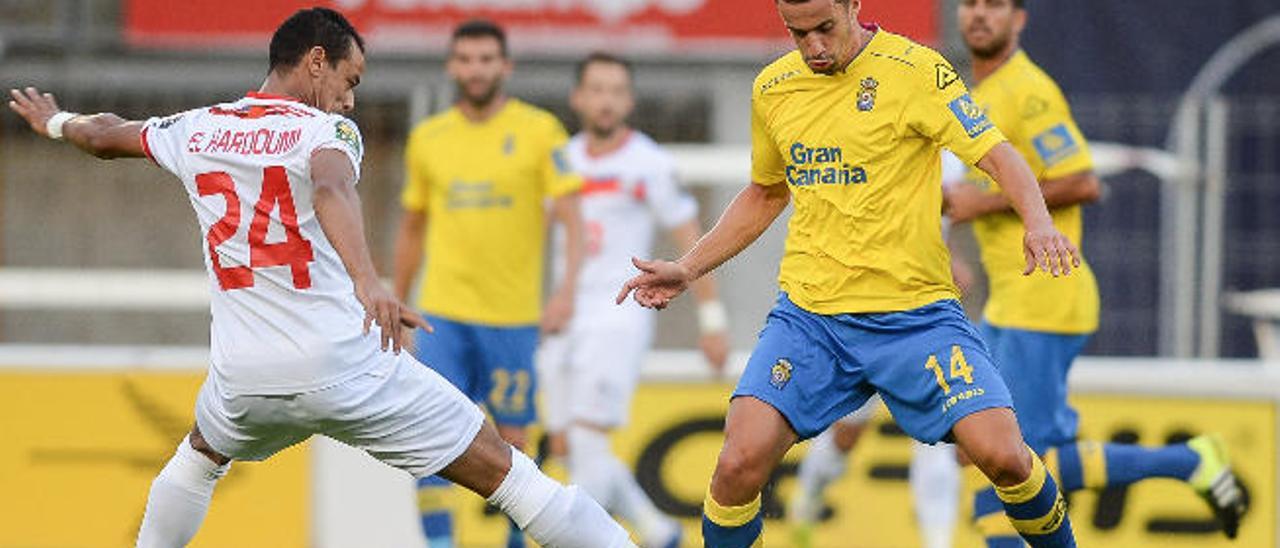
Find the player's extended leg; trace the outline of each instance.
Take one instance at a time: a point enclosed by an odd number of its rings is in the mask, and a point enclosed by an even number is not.
[[[844,475],[847,470],[849,455],[862,435],[874,411],[879,405],[879,400],[873,398],[858,411],[838,421],[820,435],[813,439],[797,473],[797,486],[787,506],[787,517],[792,529],[793,541],[798,548],[812,547],[812,535],[813,527],[820,517],[823,506],[823,497],[827,487]]]
[[[607,429],[598,426],[576,423],[568,429],[568,462],[571,481],[582,488],[606,509],[628,521],[637,532],[643,546],[663,548],[677,545],[679,540],[679,525],[659,511],[636,481],[634,475],[613,453],[610,447]]]
[[[592,499],[576,487],[565,487],[542,474],[527,456],[504,441],[493,427],[486,423],[466,451],[441,471],[440,475],[475,492],[508,515],[520,528],[542,546],[561,548],[607,548],[632,546],[626,531],[619,525]]]
[[[780,412],[765,402],[750,396],[740,396],[731,401],[726,419],[725,441],[716,464],[708,494],[705,500],[702,527],[705,545],[709,548],[746,548],[754,545],[761,537],[763,526],[760,510],[762,489],[775,468],[787,451],[797,441],[798,436]]]
[[[207,512],[216,482],[230,469],[230,459],[214,451],[205,441],[197,427],[193,427],[191,433],[180,442],[174,454],[152,483],[137,540],[137,548],[172,548],[186,546],[198,530]]]
[[[1228,538],[1236,538],[1240,519],[1247,510],[1247,501],[1230,466],[1225,448],[1215,436],[1199,436],[1185,443],[1151,448],[1135,445],[1083,441],[1052,448],[1046,456],[1046,460],[1057,464],[1063,490],[1067,492],[1085,489],[1092,490],[1123,486],[1151,478],[1170,478],[1186,482],[1205,500],[1222,523],[1224,532]]]
[[[1034,548],[1074,547],[1075,542],[1065,502],[1054,480],[1038,456],[1024,443],[1012,410],[1005,408],[992,408],[975,412],[959,420],[951,430],[958,446],[974,464],[991,482],[1008,518],[1019,535]]]

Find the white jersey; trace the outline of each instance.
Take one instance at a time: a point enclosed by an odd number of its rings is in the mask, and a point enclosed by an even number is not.
[[[334,149],[348,155],[358,180],[362,154],[362,140],[355,123],[339,115],[326,113],[291,99],[250,92],[244,99],[147,121],[141,135],[147,156],[183,182],[203,233],[202,247],[211,286],[211,371],[221,389],[240,394],[295,394],[335,385],[376,365],[375,354],[380,351],[376,330],[363,336],[363,308],[355,297],[353,283],[322,229],[313,207],[313,185],[310,175],[310,159],[317,150]]]
[[[585,226],[586,252],[578,283],[578,310],[597,309],[603,306],[613,307],[613,298],[621,285],[635,273],[630,258],[650,256],[656,225],[670,229],[697,217],[697,202],[681,190],[675,178],[674,160],[650,138],[639,131],[631,130],[622,148],[603,156],[595,157],[588,153],[584,134],[574,135],[565,148],[572,168],[586,180],[581,193],[581,211]],[[557,231],[555,247],[556,280],[563,276],[564,232]]]

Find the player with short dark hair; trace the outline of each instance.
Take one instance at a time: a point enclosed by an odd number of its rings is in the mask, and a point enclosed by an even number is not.
[[[781,292],[731,401],[725,425],[725,439],[704,505],[703,536],[710,547],[748,547],[761,535],[760,491],[787,450],[799,440],[814,436],[879,392],[902,429],[927,444],[953,439],[997,487],[1007,515],[1028,543],[1037,548],[1075,546],[1064,500],[1041,460],[1025,445],[1013,412],[1010,396],[982,341],[960,307],[941,228],[940,150],[944,147],[990,174],[1004,187],[1023,222],[1024,273],[1038,269],[1065,276],[1079,260],[1075,246],[1055,228],[1029,167],[972,100],[951,65],[937,53],[906,38],[858,21],[860,0],[779,0],[776,6],[798,48],[763,69],[752,88],[752,180],[698,245],[677,261],[633,261],[642,273],[623,286],[619,302],[632,292],[641,305],[662,309],[693,281],[743,250],[791,203],[795,204],[779,276]]]
[[[610,447],[609,435],[627,422],[641,366],[654,338],[654,313],[637,305],[613,306],[610,298],[631,274],[628,260],[634,255],[651,253],[655,229],[662,227],[681,250],[691,249],[701,235],[696,201],[679,187],[673,158],[650,138],[627,123],[634,106],[631,65],[611,54],[594,53],[579,63],[570,102],[583,127],[565,147],[570,166],[586,180],[582,193],[582,212],[588,238],[576,299],[574,317],[563,332],[545,339],[538,359],[544,426],[551,437],[552,454],[566,457],[570,480],[591,494],[604,508],[630,522],[643,547],[679,546],[680,528],[677,522],[661,513]],[[708,276],[694,286],[701,336],[698,342],[709,363],[717,370],[722,369],[728,353],[726,312],[718,299],[714,281]],[[566,253],[564,236],[557,233],[554,256],[559,260]]]
[[[12,90],[9,104],[38,134],[65,140],[101,158],[146,157],[182,181],[205,237],[204,255],[211,287],[211,368],[196,401],[196,424],[152,483],[136,545],[145,548],[172,548],[186,545],[195,535],[207,511],[216,482],[228,471],[231,460],[263,460],[316,434],[329,436],[419,478],[439,473],[481,495],[510,516],[542,544],[568,547],[631,546],[625,531],[577,487],[566,488],[544,476],[528,458],[503,441],[472,402],[442,378],[401,352],[402,327],[425,328],[429,325],[382,286],[368,252],[356,188],[364,146],[357,126],[339,113],[352,110],[365,63],[361,38],[339,13],[322,7],[295,12],[272,38],[270,71],[260,90],[235,101],[143,121],[130,121],[113,114],[82,115],[61,111],[52,95],[34,89]]]
[[[582,260],[583,236],[578,194],[583,182],[570,168],[563,151],[568,135],[554,115],[504,94],[504,86],[513,69],[502,28],[488,21],[469,21],[457,27],[451,40],[446,70],[457,86],[456,105],[419,123],[412,131],[405,147],[406,182],[401,195],[403,217],[396,245],[395,288],[398,297],[407,299],[421,271],[418,305],[436,329],[432,337],[421,332],[414,349],[415,355],[491,412],[503,437],[518,448],[524,448],[527,426],[536,419],[534,355],[540,335],[559,333],[573,316],[575,292]],[[418,487],[423,529],[432,546],[452,545],[452,523],[443,494],[449,485],[439,478],[424,478]],[[565,228],[566,242],[562,276],[544,308],[541,301],[544,251],[548,224],[553,221]],[[515,546],[524,538],[514,529],[508,540]]]
[[[949,215],[957,222],[972,221],[991,286],[980,329],[1010,390],[1020,426],[1031,448],[1060,469],[1061,488],[1068,492],[1082,489],[1101,490],[1161,476],[1187,482],[1209,503],[1228,537],[1234,538],[1247,505],[1220,441],[1215,436],[1200,436],[1183,443],[1157,448],[1079,440],[1079,418],[1069,403],[1067,380],[1071,365],[1099,324],[1099,293],[1089,265],[1083,262],[1072,277],[1060,280],[1038,273],[1023,277],[1008,271],[1021,260],[1019,225],[1000,186],[978,170],[971,170],[968,179],[973,183],[948,186],[946,200]],[[1032,167],[1055,221],[1077,243],[1083,235],[1082,205],[1099,198],[1101,184],[1093,173],[1089,148],[1058,85],[1019,48],[1019,37],[1028,17],[1019,0],[963,0],[958,7],[959,28],[973,60],[975,82],[974,98]],[[1000,516],[1000,502],[989,487],[977,493],[974,518],[991,548],[1021,545],[1017,535]]]

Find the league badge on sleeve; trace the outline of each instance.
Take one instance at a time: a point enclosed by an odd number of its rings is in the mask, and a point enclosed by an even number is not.
[[[358,131],[351,122],[344,119],[340,119],[335,124],[335,137],[339,140],[345,143],[358,155],[362,154],[362,147]]]
[[[875,106],[876,92],[878,85],[878,81],[872,77],[867,77],[860,81],[860,89],[857,96],[857,110],[864,112],[871,111]]]
[[[993,127],[984,110],[974,102],[969,94],[965,93],[948,104],[949,109],[960,123],[969,137],[973,138],[978,136]]]

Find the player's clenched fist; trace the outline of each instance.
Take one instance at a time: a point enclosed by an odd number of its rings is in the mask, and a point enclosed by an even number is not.
[[[693,277],[689,270],[678,262],[652,260],[647,262],[633,257],[632,262],[642,273],[627,281],[616,298],[617,305],[623,303],[634,290],[636,302],[642,306],[655,309],[663,309],[676,297],[686,290]]]
[[[1024,237],[1024,252],[1026,260],[1026,267],[1023,274],[1030,275],[1038,268],[1055,276],[1070,274],[1072,267],[1078,267],[1082,264],[1079,249],[1065,236],[1051,225],[1046,228],[1028,229]]]

